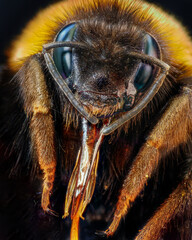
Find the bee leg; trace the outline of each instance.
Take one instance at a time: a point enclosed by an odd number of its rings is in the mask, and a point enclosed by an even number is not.
[[[35,106],[35,108],[32,119],[31,120],[30,126],[32,138],[33,143],[35,147],[38,160],[40,167],[42,170],[44,175],[43,182],[43,189],[41,203],[43,210],[54,215],[56,214],[48,207],[50,204],[50,194],[53,187],[53,181],[54,183],[56,164],[54,146],[54,141],[53,122],[51,114],[49,113],[42,112],[42,106],[39,106],[39,110],[37,110],[37,106]]]
[[[56,158],[54,142],[54,126],[52,116],[50,111],[51,105],[51,101],[49,97],[44,75],[37,55],[34,55],[29,59],[18,73],[18,78],[20,81],[22,95],[24,102],[24,106],[26,113],[30,120],[30,130],[31,138],[33,149],[38,160],[39,164],[44,176],[43,181],[43,189],[41,203],[42,208],[46,211],[53,214],[55,213],[49,209],[50,201],[50,194],[52,189],[55,176],[56,162]]]
[[[168,152],[179,145],[179,144],[184,143],[189,139],[189,134],[192,129],[192,111],[191,106],[192,100],[192,90],[186,87],[184,87],[183,91],[178,97],[173,100],[167,109],[164,113],[160,120],[156,125],[149,136],[146,142],[142,147],[133,163],[132,167],[124,181],[124,182],[116,207],[113,220],[110,226],[104,233],[108,236],[113,235],[119,225],[120,221],[127,213],[131,202],[134,202],[139,193],[144,189],[145,185],[152,174],[157,168],[162,155],[162,153]]]
[[[192,209],[192,165],[182,182],[175,190],[158,210],[155,214],[148,222],[145,226],[140,232],[136,238],[136,240],[157,240],[161,237],[162,233],[162,229],[166,229],[167,225],[175,216],[180,214],[181,213],[187,212],[189,216],[187,219],[188,221],[188,218],[191,222],[191,217],[190,217]],[[190,235],[189,237],[185,236],[186,237],[182,239],[190,239],[191,233],[190,226],[187,227],[189,227],[188,232],[186,229],[186,234]]]

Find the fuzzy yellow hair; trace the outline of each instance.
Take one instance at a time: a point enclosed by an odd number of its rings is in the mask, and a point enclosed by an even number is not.
[[[26,58],[42,51],[42,46],[47,43],[53,41],[55,36],[62,26],[71,21],[77,12],[82,9],[88,15],[91,9],[97,8],[99,2],[102,7],[113,5],[114,3],[118,4],[123,11],[127,11],[127,14],[134,14],[135,24],[139,24],[146,31],[151,33],[160,43],[160,45],[166,45],[166,47],[169,51],[169,57],[172,61],[171,65],[182,67],[182,78],[192,74],[192,45],[191,40],[186,30],[173,16],[169,15],[155,5],[149,4],[143,1],[135,0],[81,0],[74,1],[62,1],[48,7],[44,10],[39,12],[35,18],[27,24],[21,35],[13,42],[11,50],[8,51],[8,64],[12,70],[18,70],[21,66]]]

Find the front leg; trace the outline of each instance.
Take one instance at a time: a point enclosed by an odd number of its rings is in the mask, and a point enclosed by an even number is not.
[[[178,186],[173,193],[171,193],[169,197],[162,205],[154,215],[148,222],[138,235],[135,240],[156,240],[160,239],[161,235],[163,234],[163,230],[166,229],[167,225],[174,217],[184,213],[188,215],[188,216],[186,220],[190,220],[191,222],[192,212],[192,165],[191,165],[188,170],[183,180]],[[186,236],[181,239],[190,239],[191,236],[192,231],[191,229],[188,229],[188,233],[186,234],[190,235],[190,236]]]
[[[38,161],[41,169],[42,169],[44,175],[43,182],[43,189],[41,203],[43,210],[54,214],[54,212],[53,211],[49,209],[50,201],[50,196],[55,176],[56,163],[55,152],[54,141],[53,122],[51,114],[47,112],[48,113],[42,112],[42,106],[40,105],[36,110],[37,106],[35,106],[35,111],[33,112],[33,116],[31,120],[30,127],[33,144],[34,144],[37,156]]]
[[[173,100],[171,104],[165,112],[160,120],[152,131],[148,138],[146,142],[141,149],[136,158],[129,173],[124,181],[124,183],[119,197],[114,215],[113,221],[109,227],[105,232],[107,236],[113,235],[119,225],[121,219],[126,215],[128,210],[130,207],[130,203],[135,201],[136,198],[143,189],[144,189],[145,185],[152,174],[157,168],[162,155],[164,153],[168,152],[179,145],[179,144],[187,142],[192,129],[191,122],[192,116],[191,112],[192,92],[190,88],[184,88],[182,93],[178,97]]]
[[[50,111],[51,105],[45,80],[39,61],[37,56],[33,56],[27,61],[18,74],[20,82],[22,95],[24,102],[24,106],[26,113],[30,120],[30,129],[32,145],[35,151],[40,167],[42,170],[44,175],[43,182],[43,190],[42,194],[41,205],[44,211],[53,212],[49,209],[50,201],[50,194],[52,189],[55,176],[56,162],[56,158],[54,142],[54,128],[52,116]]]

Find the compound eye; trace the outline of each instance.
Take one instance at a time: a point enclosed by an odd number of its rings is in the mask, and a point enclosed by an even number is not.
[[[71,74],[72,68],[72,49],[68,47],[58,47],[53,50],[53,59],[56,67],[60,74],[63,78],[64,79],[68,78]],[[58,42],[73,41],[74,38],[77,25],[75,22],[64,27],[59,33],[55,41]]]
[[[144,63],[140,63],[135,76],[134,84],[135,88],[139,91],[143,91],[151,84],[153,80],[156,76],[158,70],[156,66],[154,66]],[[160,52],[159,47],[157,43],[153,37],[148,34],[146,34],[144,40],[144,42],[142,52],[147,55],[157,58],[159,58]]]

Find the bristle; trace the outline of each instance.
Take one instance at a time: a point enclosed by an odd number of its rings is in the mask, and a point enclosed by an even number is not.
[[[72,126],[76,129],[78,128],[79,124],[79,115],[75,109],[71,106],[72,105],[68,103],[68,104],[66,103],[64,108],[63,109],[63,122],[66,130],[67,130]]]

